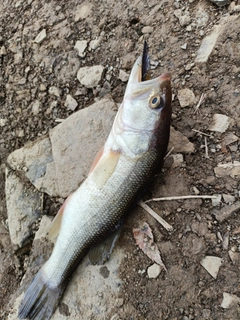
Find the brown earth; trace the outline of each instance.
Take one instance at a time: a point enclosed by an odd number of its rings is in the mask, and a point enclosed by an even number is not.
[[[81,108],[88,107],[97,97],[111,96],[115,102],[121,102],[126,86],[118,77],[120,68],[129,73],[135,59],[141,52],[144,38],[149,42],[151,60],[159,63],[153,71],[153,77],[167,71],[172,74],[172,84],[174,96],[172,126],[188,137],[195,147],[195,153],[184,155],[184,162],[175,168],[166,162],[162,175],[157,177],[144,198],[195,194],[223,194],[235,196],[233,202],[239,199],[240,184],[239,176],[216,177],[214,170],[218,163],[225,163],[240,159],[240,141],[225,146],[223,142],[229,132],[240,138],[240,14],[233,10],[234,4],[219,8],[208,1],[155,1],[91,1],[93,8],[89,15],[81,19],[76,18],[77,8],[83,1],[72,1],[2,0],[0,6],[0,119],[5,120],[0,123],[0,235],[0,319],[7,319],[10,297],[16,291],[25,272],[24,254],[17,255],[8,233],[4,186],[6,161],[9,154],[16,149],[46,133],[57,124],[56,118],[64,118]],[[239,260],[234,263],[229,256],[229,249],[240,252],[239,212],[235,212],[227,219],[220,223],[212,213],[213,208],[211,200],[194,199],[174,201],[153,202],[149,205],[173,226],[174,231],[170,234],[140,208],[136,208],[125,223],[124,231],[118,243],[127,254],[120,268],[120,276],[123,286],[120,296],[124,303],[102,319],[180,319],[184,320],[199,319],[225,319],[232,320],[240,318],[240,309],[238,303],[227,309],[220,307],[224,291],[240,297]],[[162,271],[157,279],[149,279],[145,271],[152,263],[136,245],[132,233],[132,228],[141,225],[143,221],[148,221],[168,272]],[[210,33],[224,16],[228,19],[227,27],[219,37],[207,62],[202,64],[195,63],[196,56],[203,38]],[[99,64],[105,67],[104,77],[96,89],[85,89],[76,78],[79,67]],[[223,261],[216,280],[212,278],[199,263],[207,255],[220,257]],[[208,131],[215,113],[225,114],[232,119],[227,131],[222,133]],[[74,48],[77,40],[93,40],[102,35],[100,47],[94,50],[86,50],[86,57],[80,58]],[[190,88],[197,98],[194,105],[182,108],[176,96],[182,88]],[[74,112],[65,107],[66,96],[69,92],[79,104]],[[48,213],[56,210],[54,199],[47,199],[43,212]],[[39,45],[33,41],[42,29],[46,29],[46,37]],[[48,90],[52,85],[60,89],[59,97],[50,94]],[[202,93],[207,95],[197,113],[195,108]],[[33,115],[32,106],[35,99],[40,102],[38,111]],[[221,238],[229,234],[229,246],[224,248]],[[185,22],[176,17],[176,10],[180,10]],[[205,140],[206,136],[210,156],[206,158]],[[218,210],[224,205],[230,206],[225,197]],[[204,136],[192,129],[209,134]],[[240,1],[235,1],[235,5],[240,5]],[[146,31],[145,26],[152,27]]]

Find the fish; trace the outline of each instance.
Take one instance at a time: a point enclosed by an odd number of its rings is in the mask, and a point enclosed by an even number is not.
[[[171,116],[171,74],[165,73],[153,79],[149,79],[149,67],[148,46],[145,45],[144,54],[138,57],[132,69],[123,99],[115,118],[112,128],[104,145],[97,154],[94,160],[88,176],[78,189],[67,198],[54,220],[49,233],[57,239],[50,257],[39,270],[27,289],[20,304],[18,315],[19,319],[31,319],[42,320],[50,319],[58,305],[62,297],[71,275],[90,248],[100,243],[116,230],[123,220],[131,211],[140,199],[144,191],[154,176],[160,171],[167,148],[169,139]]]

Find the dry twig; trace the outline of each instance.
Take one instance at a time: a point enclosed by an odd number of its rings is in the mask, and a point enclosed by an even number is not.
[[[206,94],[202,93],[202,94],[197,105],[195,109],[195,112],[193,113],[196,113],[201,105],[205,99],[206,98]]]
[[[199,133],[206,136],[211,137],[211,135],[209,134],[207,134],[201,131],[194,129],[191,130],[198,133]]]
[[[171,154],[174,149],[174,147],[172,147],[165,156],[164,159],[165,159]]]
[[[140,206],[146,211],[153,217],[168,231],[173,231],[173,227],[167,222],[162,218],[153,210],[145,203],[141,200],[138,203],[139,207]]]
[[[207,137],[205,135],[204,139],[205,143],[205,158],[208,159],[209,158],[208,149],[207,141]]]
[[[194,199],[217,199],[217,196],[215,195],[189,195],[185,196],[175,196],[169,197],[153,198],[145,201],[145,203],[147,203],[153,201],[162,201],[169,200],[167,201],[177,200]]]

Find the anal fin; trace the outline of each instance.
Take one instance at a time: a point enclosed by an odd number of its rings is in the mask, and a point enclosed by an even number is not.
[[[104,241],[96,245],[89,250],[88,254],[90,262],[94,265],[100,265],[105,263],[110,257],[113,251],[115,245],[121,233],[122,229],[122,223],[116,227],[116,228]]]

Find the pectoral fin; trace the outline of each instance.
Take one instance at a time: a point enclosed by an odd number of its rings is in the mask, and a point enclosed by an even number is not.
[[[109,259],[113,251],[115,245],[121,233],[122,229],[122,223],[121,223],[114,232],[113,232],[101,243],[91,248],[88,254],[90,262],[94,265],[99,264],[97,265],[103,264]]]
[[[71,194],[64,202],[63,204],[59,210],[57,214],[53,220],[47,235],[50,241],[51,239],[52,243],[57,237],[59,233],[61,226],[62,219],[64,212],[65,207],[68,201],[70,200],[71,196]]]
[[[102,156],[104,151],[104,145],[98,152],[94,159],[93,163],[91,167],[88,175],[90,175],[90,174],[94,169]]]

